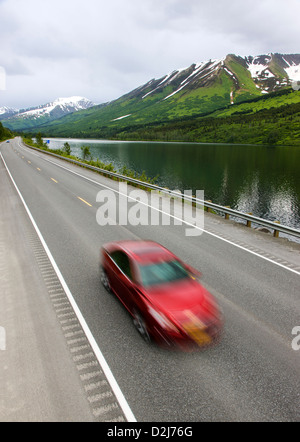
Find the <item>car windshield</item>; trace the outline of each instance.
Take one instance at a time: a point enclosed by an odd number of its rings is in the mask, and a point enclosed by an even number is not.
[[[184,279],[189,276],[187,271],[180,262],[176,260],[170,261],[164,261],[156,263],[152,263],[147,265],[139,265],[141,276],[142,282],[145,287],[150,287],[156,285],[172,282]]]

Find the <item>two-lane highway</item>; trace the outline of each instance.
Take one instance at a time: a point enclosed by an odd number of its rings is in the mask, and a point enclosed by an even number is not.
[[[118,190],[118,183],[87,170],[24,147],[18,138],[7,144],[2,144],[1,151],[6,164],[48,246],[74,298],[132,411],[137,421],[171,421],[175,422],[220,421],[298,421],[300,417],[299,407],[300,383],[300,352],[292,349],[292,329],[300,323],[300,247],[246,229],[235,227],[210,214],[205,218],[205,230],[201,236],[185,237],[185,226],[130,226],[110,225],[99,227],[96,217],[99,206],[96,199],[99,191],[105,189]],[[129,238],[147,238],[161,243],[203,273],[203,283],[217,298],[224,312],[226,322],[223,336],[219,345],[208,350],[190,354],[166,350],[144,343],[136,331],[128,314],[116,299],[105,291],[99,280],[99,249],[106,242]]]

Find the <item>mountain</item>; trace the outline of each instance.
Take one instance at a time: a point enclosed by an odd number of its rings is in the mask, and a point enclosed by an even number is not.
[[[292,86],[297,90],[300,79],[300,54],[272,54],[242,57],[230,53],[225,58],[195,63],[186,68],[174,70],[158,79],[154,79],[113,101],[81,111],[69,114],[59,119],[45,124],[40,120],[36,122],[36,127],[32,127],[32,132],[41,131],[48,136],[58,136],[88,138],[94,137],[99,138],[119,136],[120,133],[132,132],[133,128],[148,126],[154,124],[167,124],[174,121],[205,116],[219,110],[229,107],[237,106],[242,103],[282,91]],[[285,96],[283,95],[278,105],[284,104]]]
[[[12,108],[4,106],[5,107],[0,107],[0,120],[3,120],[11,117],[15,115],[19,112],[19,110]]]
[[[212,60],[191,65],[189,68],[176,70],[169,74],[158,80],[152,80],[131,93],[130,96],[139,96],[143,99],[153,94],[161,93],[165,89],[171,86],[173,91],[162,99],[167,100],[179,93],[182,96],[186,95],[188,91],[215,86],[216,80],[220,83],[224,83],[224,74],[228,77],[231,83],[230,92],[230,103],[232,104],[237,100],[241,101],[241,97],[246,94],[257,95],[260,93],[269,93],[290,85],[295,81],[300,81],[300,54],[292,55],[269,54],[269,55],[242,57],[230,55],[223,59],[217,60]],[[257,92],[254,87],[259,90]]]
[[[297,83],[300,79],[300,54],[289,55],[275,54],[270,54],[265,56],[249,57],[245,57],[246,66],[255,82],[258,88],[259,88],[265,93],[276,90],[288,85],[293,85],[298,91]]]
[[[0,108],[0,120],[5,122],[5,126],[13,130],[24,130],[42,124],[46,124],[52,121],[60,118],[68,114],[89,108],[96,105],[89,100],[83,97],[73,96],[75,97],[63,98],[59,98],[52,102],[32,108],[18,110],[6,107]]]

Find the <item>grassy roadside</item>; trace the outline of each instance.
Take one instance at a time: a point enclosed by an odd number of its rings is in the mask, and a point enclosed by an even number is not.
[[[82,146],[82,150],[85,157],[89,157],[89,159],[84,158],[80,158],[71,154],[70,149],[66,148],[58,149],[49,149],[46,143],[42,141],[35,142],[30,138],[23,137],[22,139],[24,143],[30,146],[37,148],[46,152],[52,153],[68,159],[74,160],[80,162],[83,166],[88,165],[102,169],[109,172],[118,173],[127,177],[131,178],[151,184],[155,184],[157,177],[151,178],[146,176],[145,172],[139,174],[127,168],[125,165],[119,170],[115,169],[112,163],[106,164],[99,159],[93,160],[88,150],[86,150],[86,147]]]

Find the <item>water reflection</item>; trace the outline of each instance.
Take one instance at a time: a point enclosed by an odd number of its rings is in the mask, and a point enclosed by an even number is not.
[[[183,190],[192,189],[194,193],[198,190],[204,190],[206,199],[211,200],[215,203],[228,206],[244,212],[251,212],[257,216],[271,220],[277,220],[284,224],[300,228],[300,149],[296,147],[273,147],[242,145],[175,143],[141,142],[123,142],[96,140],[78,140],[50,139],[50,148],[61,148],[67,140],[75,156],[82,157],[81,146],[88,145],[94,159],[98,158],[105,163],[112,163],[118,170],[125,166],[140,173],[144,171],[148,177],[158,176],[157,184],[171,188]]]

